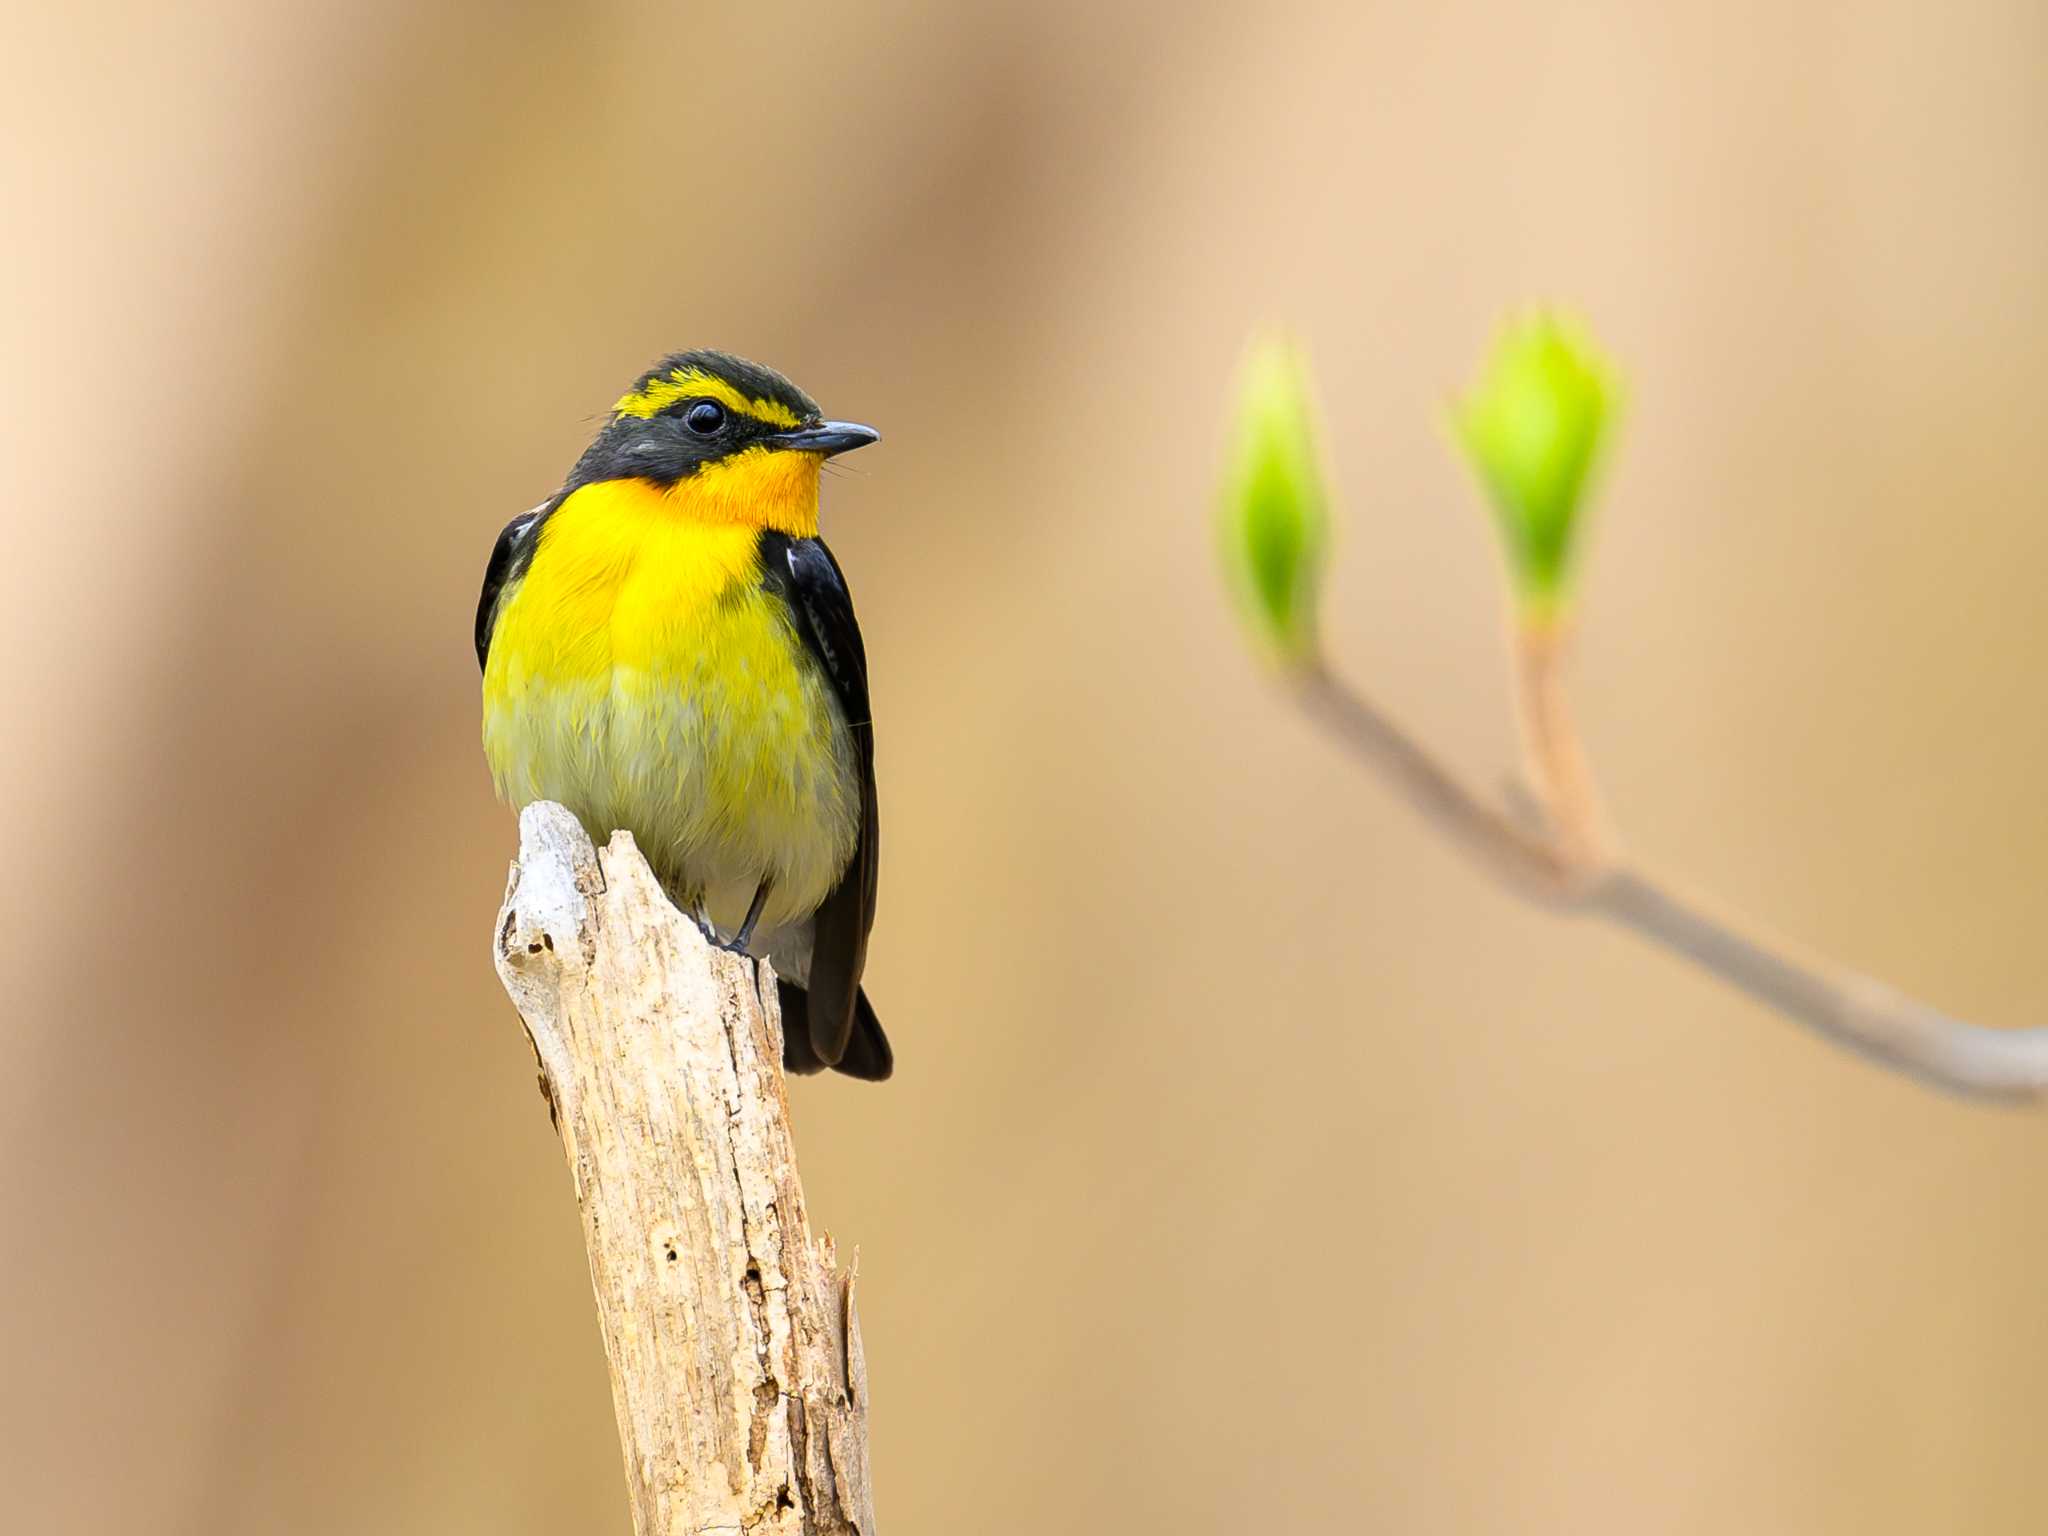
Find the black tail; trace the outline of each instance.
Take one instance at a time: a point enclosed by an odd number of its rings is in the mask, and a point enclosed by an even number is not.
[[[843,1057],[834,1065],[839,1072],[867,1081],[881,1081],[890,1077],[893,1069],[893,1052],[863,989],[857,996],[853,1028]],[[777,978],[784,1039],[784,1066],[788,1072],[803,1074],[817,1073],[827,1066],[813,1047],[808,1018],[808,1000],[804,989]]]

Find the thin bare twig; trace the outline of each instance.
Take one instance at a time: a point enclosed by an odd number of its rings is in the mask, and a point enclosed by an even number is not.
[[[1559,850],[1543,837],[1526,832],[1508,815],[1485,802],[1381,710],[1316,663],[1295,676],[1299,697],[1308,712],[1355,753],[1376,768],[1415,810],[1493,869],[1494,873],[1530,899],[1554,902],[1568,898],[1571,870]]]
[[[1425,746],[1318,662],[1296,675],[1297,696],[1310,716],[1390,783],[1417,812],[1521,895],[1555,910],[1596,915],[1657,944],[1837,1044],[1943,1090],[1992,1098],[2029,1101],[2048,1093],[2048,1028],[1996,1029],[1953,1018],[1874,979],[1796,953],[1717,914],[1611,853],[1594,781],[1562,685],[1563,633],[1534,627],[1518,633],[1515,659],[1523,730],[1546,824],[1534,827],[1475,795]]]
[[[1572,866],[1587,874],[1604,866],[1609,859],[1607,830],[1591,768],[1572,720],[1563,678],[1571,634],[1562,620],[1553,619],[1521,625],[1514,636],[1513,655],[1518,704],[1525,747],[1536,785],[1540,786],[1556,846]]]

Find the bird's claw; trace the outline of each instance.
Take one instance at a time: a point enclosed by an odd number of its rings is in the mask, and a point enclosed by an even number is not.
[[[749,940],[738,936],[728,938],[721,934],[716,925],[700,914],[693,914],[693,920],[704,940],[710,947],[750,959],[754,958],[749,947]]]

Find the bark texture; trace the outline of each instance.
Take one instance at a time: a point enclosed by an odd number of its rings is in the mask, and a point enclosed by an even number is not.
[[[829,1239],[812,1238],[790,1135],[775,987],[764,964],[759,991],[749,962],[711,946],[665,896],[626,832],[600,852],[562,806],[536,803],[521,814],[521,847],[497,930],[497,966],[531,1036],[582,1214],[637,1536],[696,1536],[700,1533],[873,1533],[866,1436],[867,1389],[855,1309],[853,1269],[838,1269]]]

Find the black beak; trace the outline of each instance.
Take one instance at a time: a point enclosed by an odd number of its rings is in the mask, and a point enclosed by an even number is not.
[[[824,421],[811,426],[776,433],[764,441],[773,448],[814,453],[828,457],[871,444],[879,440],[879,433],[868,426],[842,421]]]

